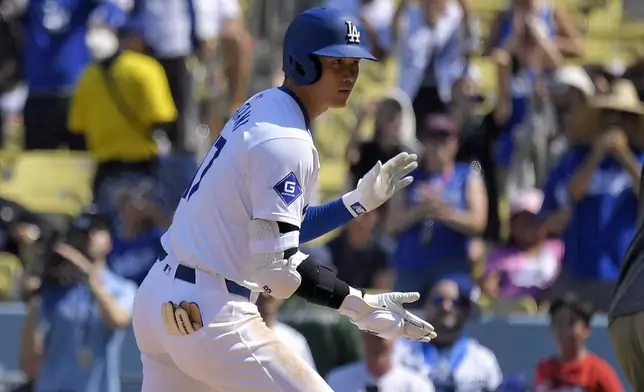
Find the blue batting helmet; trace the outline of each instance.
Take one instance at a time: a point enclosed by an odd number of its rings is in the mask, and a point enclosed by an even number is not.
[[[320,56],[365,59],[376,61],[375,57],[361,45],[360,39],[359,24],[351,17],[336,9],[328,8],[312,8],[301,13],[294,19],[286,30],[283,48],[283,70],[286,77],[298,85],[311,85],[321,78],[321,66],[316,56]]]

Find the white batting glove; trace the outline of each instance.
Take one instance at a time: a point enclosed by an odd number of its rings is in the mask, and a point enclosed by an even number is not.
[[[380,161],[359,181],[356,189],[346,194],[342,198],[343,202],[348,210],[352,213],[354,217],[375,209],[382,205],[398,191],[404,188],[413,182],[413,177],[407,175],[418,167],[417,159],[417,155],[403,152],[388,161],[383,165]]]
[[[420,297],[420,293],[402,293],[398,292],[373,295],[365,294],[351,287],[351,292],[345,299],[339,309],[340,313],[348,317],[360,330],[371,333],[384,339],[393,340],[402,337],[406,339],[428,342],[437,336],[432,325],[409,312],[403,308],[403,304],[416,302]]]

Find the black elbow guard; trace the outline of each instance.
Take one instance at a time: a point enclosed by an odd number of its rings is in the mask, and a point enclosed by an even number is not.
[[[302,277],[302,281],[295,294],[303,298],[312,303],[335,309],[339,308],[346,297],[350,292],[348,284],[338,279],[335,273],[329,268],[319,264],[307,257],[298,267],[297,270]]]

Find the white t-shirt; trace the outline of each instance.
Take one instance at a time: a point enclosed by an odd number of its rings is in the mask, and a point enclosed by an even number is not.
[[[427,379],[412,371],[402,366],[394,366],[392,370],[380,378],[376,378],[368,371],[364,362],[349,364],[332,370],[327,377],[327,382],[334,392],[365,392],[367,386],[377,386],[379,392],[434,392],[434,387]]]
[[[163,58],[170,58],[189,55],[192,51],[192,25],[193,21],[190,14],[190,3],[185,0],[143,0],[142,12],[143,35],[147,44],[154,50],[155,54]],[[241,11],[238,0],[192,0],[195,15],[194,26],[195,36],[201,40],[209,40],[217,37],[221,32],[222,27],[228,20],[235,19],[241,15]]]
[[[397,362],[424,375],[433,381],[437,387],[448,378],[455,392],[470,392],[493,391],[497,389],[502,381],[502,373],[496,357],[491,351],[472,338],[467,338],[465,356],[458,364],[455,370],[451,371],[445,368],[434,367],[426,363],[422,348],[423,343],[408,341],[399,341],[395,347],[394,354]]]
[[[316,369],[314,361],[307,340],[303,335],[293,328],[281,322],[277,322],[271,329],[283,343],[287,344],[291,349],[301,357],[314,369]]]
[[[319,164],[318,153],[314,145],[303,110],[295,99],[287,92],[274,88],[259,93],[247,101],[228,122],[204,159],[190,186],[186,191],[175,212],[172,224],[161,240],[164,249],[182,264],[219,275],[242,284],[249,278],[249,227],[252,219],[263,219],[288,223],[300,227],[306,206],[310,203],[313,190],[318,178]],[[252,288],[254,283],[250,281],[247,287]]]
[[[195,32],[196,36],[202,39],[210,39],[218,37],[226,23],[231,20],[234,20],[240,17],[242,13],[240,5],[238,0],[202,0],[194,1],[195,13]]]

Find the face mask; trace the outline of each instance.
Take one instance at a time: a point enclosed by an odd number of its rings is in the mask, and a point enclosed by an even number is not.
[[[87,33],[85,40],[87,47],[88,47],[93,58],[98,61],[104,60],[114,55],[118,50],[119,46],[119,42],[118,38],[114,32],[108,28],[104,27],[92,27]]]

